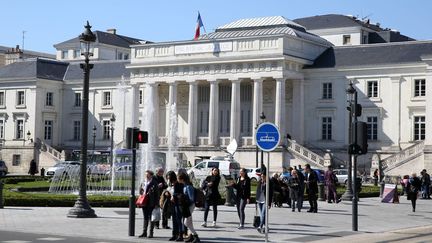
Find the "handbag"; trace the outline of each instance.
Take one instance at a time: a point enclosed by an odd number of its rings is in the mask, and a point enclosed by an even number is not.
[[[141,194],[136,201],[136,206],[138,207],[142,207],[146,206],[146,205],[148,201],[148,195],[146,194]]]
[[[260,226],[260,216],[258,214],[257,204],[255,204],[255,214],[253,220],[253,225],[256,229],[257,228]]]
[[[151,217],[151,222],[157,222],[161,220],[161,214],[160,209],[159,207],[155,207],[152,212]]]

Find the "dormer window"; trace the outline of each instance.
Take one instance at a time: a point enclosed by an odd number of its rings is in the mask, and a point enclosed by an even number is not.
[[[62,59],[68,59],[68,50],[63,50],[61,56]]]
[[[343,35],[343,45],[351,45],[351,35]]]

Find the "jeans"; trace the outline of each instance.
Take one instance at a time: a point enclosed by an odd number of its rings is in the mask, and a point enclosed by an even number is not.
[[[422,197],[423,199],[428,198],[429,198],[429,185],[422,185]]]
[[[240,221],[240,225],[244,226],[245,216],[245,207],[247,203],[247,199],[237,199],[236,205],[238,214]]]
[[[204,221],[205,222],[207,222],[208,214],[210,209],[210,205],[208,201],[206,199],[205,204]],[[217,219],[217,205],[216,203],[212,205],[213,207],[213,221],[216,221]]]
[[[153,212],[153,207],[146,206],[142,208],[143,213],[144,217],[144,220],[151,220],[152,210]]]
[[[258,227],[262,228],[265,224],[265,220],[267,208],[265,205],[265,203],[258,203],[258,206],[260,214],[260,226]]]
[[[179,205],[175,205],[172,207],[174,207],[172,211],[172,215],[173,227],[172,231],[173,235],[182,234],[184,230],[183,228],[182,217],[182,216]]]

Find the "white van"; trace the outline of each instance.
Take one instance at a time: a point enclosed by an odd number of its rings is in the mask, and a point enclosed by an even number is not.
[[[238,178],[240,171],[240,164],[231,158],[221,157],[212,157],[212,158],[204,160],[200,162],[196,165],[188,170],[188,174],[197,179],[202,180],[206,178],[211,172],[212,168],[217,168],[220,170],[220,174],[226,176],[230,176],[233,178]]]

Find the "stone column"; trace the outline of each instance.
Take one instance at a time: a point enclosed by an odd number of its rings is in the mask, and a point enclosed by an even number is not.
[[[292,117],[292,132],[291,137],[299,143],[302,144],[304,140],[304,88],[303,79],[296,79],[298,80],[293,80],[293,86]]]
[[[174,131],[171,131],[172,128],[171,125],[172,122],[171,119],[178,119],[177,116],[177,109],[176,105],[177,101],[177,83],[173,82],[169,84],[169,90],[168,103],[166,109],[166,124],[165,135],[167,139],[167,144],[170,145],[174,145],[176,141],[172,141],[174,135],[170,134]],[[173,128],[176,129],[177,131],[177,128]]]
[[[286,108],[285,99],[285,79],[283,78],[281,79],[276,79],[276,90],[275,95],[276,93],[275,102],[275,124],[279,129],[281,136],[281,144],[285,144],[285,140],[284,138],[286,133],[285,132],[285,112]]]
[[[209,145],[218,145],[218,139],[219,139],[218,135],[219,125],[218,116],[219,110],[218,106],[219,100],[219,83],[216,79],[216,81],[210,81],[210,91],[209,112],[209,120],[208,124],[209,128],[208,136],[209,140]]]
[[[189,129],[188,136],[188,140],[187,144],[190,145],[196,145],[197,129],[197,113],[198,109],[197,104],[198,104],[197,95],[197,83],[195,82],[191,82],[193,83],[189,83],[189,94],[188,115],[188,123]]]
[[[391,114],[392,118],[392,128],[393,132],[391,134],[390,133],[393,146],[396,148],[400,149],[400,135],[401,119],[400,115],[401,101],[401,77],[399,76],[393,76],[395,77],[390,77],[391,79],[391,90],[392,110]]]
[[[147,131],[149,131],[149,144],[154,145],[154,146],[158,144],[158,127],[157,125],[159,108],[158,87],[157,83],[150,83],[146,85],[146,91],[148,88],[148,91],[146,92],[149,96],[149,104],[145,104],[150,106],[152,106],[147,109],[148,113],[149,114],[143,114],[143,118],[147,120],[146,121],[142,120],[147,127]]]
[[[262,108],[263,104],[263,79],[258,79],[253,81],[253,125],[253,130],[254,128],[253,137],[253,143],[255,146],[256,142],[255,135],[255,131],[257,127],[260,122],[260,116],[263,110]]]
[[[170,136],[171,116],[177,118],[177,114],[172,114],[173,111],[176,112],[176,110],[172,110],[173,105],[177,102],[177,83],[173,82],[174,83],[169,83],[169,89],[168,102],[166,108],[166,115],[165,120],[166,118],[165,134],[168,143],[170,142],[169,140]]]
[[[242,143],[239,141],[240,137],[240,112],[241,114],[240,105],[240,86],[241,80],[232,80],[231,101],[231,105],[230,126],[230,140],[236,139],[238,145]]]

